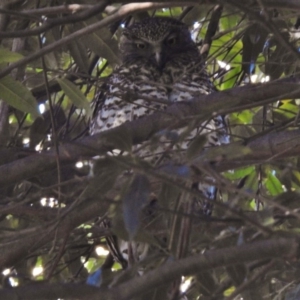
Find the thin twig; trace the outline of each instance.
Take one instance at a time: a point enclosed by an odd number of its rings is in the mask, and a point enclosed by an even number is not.
[[[234,300],[236,296],[237,296],[244,291],[252,284],[261,277],[273,267],[277,263],[275,262],[277,261],[273,260],[265,266],[258,272],[249,279],[236,288],[232,294],[224,299],[225,300]]]
[[[150,2],[144,3],[136,3],[128,4],[123,6],[115,13],[98,22],[81,29],[61,39],[44,47],[40,50],[16,62],[5,68],[0,71],[0,78],[1,78],[7,75],[14,69],[25,65],[34,60],[39,58],[44,55],[65,45],[83,36],[91,33],[95,31],[111,24],[135,12],[146,11],[150,9],[162,8],[170,6],[171,7],[182,5],[191,5],[196,3],[194,2],[181,2],[183,1],[177,2],[169,2],[159,3],[155,2],[151,3]],[[105,5],[104,3],[102,9],[105,9]]]
[[[0,32],[0,36],[3,38],[24,37],[36,35],[43,33],[48,30],[56,26],[83,21],[103,11],[103,10],[108,2],[109,1],[105,1],[100,3],[85,11],[80,12],[76,14],[65,17],[52,19],[46,19],[42,25],[37,27],[33,29],[25,30]]]
[[[235,0],[226,0],[226,2],[238,8],[242,11],[243,11],[249,16],[256,20],[265,28],[270,32],[271,32],[275,35],[274,36],[283,47],[294,56],[294,58],[298,60],[300,59],[300,55],[298,51],[285,37],[279,30],[277,26],[274,24],[272,20],[248,8],[243,4],[240,3]]]
[[[206,33],[203,44],[200,51],[204,60],[205,61],[210,49],[214,35],[215,35],[218,28],[220,18],[221,18],[223,7],[222,5],[218,5],[216,6],[215,6],[212,12],[211,17]]]

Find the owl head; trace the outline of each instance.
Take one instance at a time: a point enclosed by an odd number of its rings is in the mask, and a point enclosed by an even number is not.
[[[165,66],[168,61],[172,60],[176,60],[176,57],[191,53],[198,54],[197,46],[193,41],[187,26],[183,23],[173,18],[159,17],[154,17],[152,18],[148,18],[138,23],[136,23],[124,29],[120,41],[120,49],[122,61],[124,63],[131,63],[140,59],[149,63],[154,64],[161,69]]]

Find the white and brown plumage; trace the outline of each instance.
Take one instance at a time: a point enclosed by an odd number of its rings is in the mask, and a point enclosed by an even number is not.
[[[120,42],[120,48],[122,63],[113,73],[108,83],[109,87],[103,104],[97,112],[91,124],[90,131],[91,135],[119,125],[126,121],[130,121],[153,112],[158,109],[162,109],[162,105],[155,102],[151,103],[142,99],[134,100],[134,103],[129,103],[122,98],[126,93],[130,93],[155,99],[164,100],[171,103],[178,101],[188,100],[201,94],[207,94],[213,92],[213,87],[207,75],[203,61],[196,45],[192,39],[189,31],[186,25],[174,19],[168,18],[160,18],[156,17],[147,19],[139,23],[134,24],[124,30]]]
[[[99,99],[102,105],[97,105],[94,118],[91,123],[90,130],[91,135],[120,125],[125,122],[142,117],[158,110],[163,110],[169,104],[179,101],[187,101],[202,94],[209,94],[214,90],[205,69],[205,65],[197,47],[191,36],[187,26],[178,20],[171,18],[153,17],[132,25],[124,29],[120,42],[121,65],[115,69],[108,82],[108,89],[103,99]],[[191,141],[199,134],[206,134],[207,138],[206,147],[215,146],[227,141],[227,137],[224,122],[220,116],[204,124],[197,124],[184,140],[174,146],[183,152]],[[159,144],[155,150],[144,149],[136,154],[143,156],[149,156],[150,151],[155,158],[167,148]],[[199,184],[198,188],[208,197],[212,198],[214,193],[214,187]],[[132,101],[128,101],[128,95],[135,95]],[[152,99],[154,101],[148,101],[142,98]],[[177,130],[178,135],[184,130]],[[170,159],[177,159],[172,154]]]

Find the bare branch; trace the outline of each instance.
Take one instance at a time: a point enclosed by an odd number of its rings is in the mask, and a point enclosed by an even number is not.
[[[193,256],[171,263],[167,263],[161,267],[142,276],[125,283],[116,288],[117,292],[122,291],[122,295],[120,299],[131,299],[135,296],[167,282],[174,280],[181,276],[187,276],[217,268],[236,264],[237,263],[244,263],[256,260],[272,259],[277,257],[284,258],[295,258],[299,256],[298,252],[299,242],[295,239],[275,239],[256,242],[247,245],[247,244],[237,247],[231,247],[215,250],[208,251],[203,254]],[[91,297],[91,299],[100,299],[96,297]]]
[[[36,59],[75,40],[87,34],[89,34],[99,29],[109,25],[135,12],[139,12],[144,11],[151,9],[155,9],[159,8],[177,6],[183,3],[181,2],[167,2],[163,3],[151,2],[145,3],[134,3],[122,6],[117,12],[94,24],[90,25],[75,32],[57,41],[46,46],[42,49],[16,62],[11,64],[7,67],[0,71],[0,78],[1,78],[9,74],[13,69],[23,66]],[[189,1],[184,5],[191,5],[195,4],[195,2]]]
[[[0,9],[0,13],[14,15],[22,16],[29,15],[44,15],[62,13],[73,13],[84,10],[93,8],[95,6],[93,5],[69,4],[71,5],[64,5],[49,7],[40,8],[23,10],[21,11],[17,11],[6,9]]]
[[[218,171],[223,171],[231,169],[239,168],[245,166],[253,164],[265,163],[269,163],[275,160],[299,155],[300,151],[300,132],[299,128],[294,130],[291,130],[279,132],[274,132],[270,134],[265,135],[252,141],[246,145],[251,151],[251,153],[230,159],[219,162],[218,165],[215,166]],[[223,146],[225,150],[227,147],[231,147],[230,146]],[[197,159],[194,163],[197,164]]]
[[[0,78],[1,78],[7,75],[14,69],[18,67],[23,66],[32,61],[52,51],[61,47],[80,37],[93,32],[98,29],[102,28],[111,24],[135,12],[139,12],[144,11],[151,9],[155,9],[167,7],[182,6],[188,6],[199,5],[202,1],[199,2],[195,1],[172,1],[174,2],[166,1],[156,2],[134,3],[127,4],[121,7],[118,11],[102,20],[96,23],[86,27],[71,34],[59,40],[28,56],[16,62],[5,68],[0,71]],[[268,0],[264,4],[269,7],[285,7],[292,8],[300,10],[300,5],[297,1],[276,1]],[[218,4],[213,1],[209,4]],[[205,0],[202,4],[208,4]],[[287,2],[290,3],[288,7]]]
[[[39,226],[32,227],[28,229],[18,232],[13,240],[9,242],[5,242],[1,243],[0,248],[1,255],[0,260],[0,268],[9,267],[24,257],[24,254],[32,253],[55,238],[57,239],[64,238],[75,228],[97,216],[103,215],[108,209],[110,202],[98,197],[94,200],[87,197],[83,197],[77,207],[72,210],[68,207],[60,210],[60,220],[55,219],[43,223]],[[54,215],[53,211],[47,218]]]
[[[259,7],[259,2],[262,2],[265,7],[274,8],[282,8],[300,10],[300,4],[298,0],[268,0],[258,1],[246,0],[242,2],[246,5],[248,5],[247,4]],[[195,3],[190,5],[209,5],[226,4],[226,1],[222,0],[200,0],[193,2]],[[118,3],[126,4],[131,2],[133,1],[127,0],[119,0]],[[178,4],[178,6],[188,6],[185,1],[181,1],[181,4]],[[165,3],[170,2],[170,0],[161,0],[160,3]],[[141,3],[144,2],[148,2],[147,0],[138,1]],[[170,5],[165,5],[165,7],[169,6]]]
[[[9,125],[8,121],[9,117],[9,107],[7,103],[2,100],[0,100],[0,146],[2,146],[6,145],[9,137],[8,138],[9,128],[8,124]]]
[[[152,271],[114,287],[114,289],[96,289],[89,286],[65,284],[61,285],[49,284],[30,285],[14,288],[12,294],[12,289],[4,289],[0,290],[0,298],[9,300],[21,295],[23,300],[48,299],[64,298],[65,299],[74,299],[74,291],[77,291],[76,299],[86,299],[87,297],[92,300],[101,299],[122,300],[131,299],[154,288],[175,280],[181,276],[188,276],[213,269],[233,265],[237,263],[245,263],[253,261],[278,258],[283,259],[298,259],[299,240],[295,238],[279,238],[269,240],[259,241],[239,246],[207,251],[203,254],[196,255],[172,262],[168,262]]]
[[[104,10],[109,1],[105,1],[98,4],[87,10],[74,15],[67,16],[67,17],[52,19],[47,19],[44,23],[44,24],[40,26],[33,29],[27,30],[14,31],[10,32],[11,31],[6,31],[4,32],[0,31],[0,36],[3,38],[24,37],[41,34],[42,33],[56,26],[65,24],[72,23],[85,20],[99,13]]]
[[[176,128],[183,127],[192,115],[206,120],[214,116],[216,111],[229,109],[241,110],[240,105],[248,104],[254,107],[275,101],[295,97],[300,97],[299,78],[295,78],[283,79],[267,83],[241,87],[236,88],[222,92],[218,92],[196,98],[192,101],[173,104],[165,112],[158,112],[148,116],[131,122],[127,122],[118,127],[100,133],[73,143],[64,144],[59,147],[60,160],[62,163],[73,162],[84,156],[90,157],[96,155],[104,154],[109,150],[121,147],[113,140],[113,136],[126,136],[131,138],[133,144],[138,144],[144,141],[157,132],[168,127]],[[54,149],[44,153],[33,155],[5,165],[0,167],[0,173],[7,175],[0,177],[0,186],[5,186],[37,175],[38,174],[54,168],[56,154]],[[280,136],[280,140],[270,147],[270,142],[267,137],[263,137],[249,144],[249,147],[258,147],[259,151],[254,151],[248,159],[260,160],[278,153],[282,151],[283,142],[291,143],[291,136],[295,143],[292,149],[285,149],[284,155],[287,156],[295,155],[298,150],[299,145],[295,136],[298,136],[298,130],[293,131],[288,131]],[[236,162],[232,161],[226,167],[232,166]],[[222,167],[225,168],[226,164]]]

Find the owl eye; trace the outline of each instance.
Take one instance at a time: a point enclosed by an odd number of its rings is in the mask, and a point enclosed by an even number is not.
[[[147,46],[143,43],[136,43],[136,48],[139,49],[145,49],[146,47]]]
[[[172,46],[176,44],[177,42],[177,38],[175,37],[170,37],[170,38],[166,40],[168,41],[166,41],[169,46]]]

